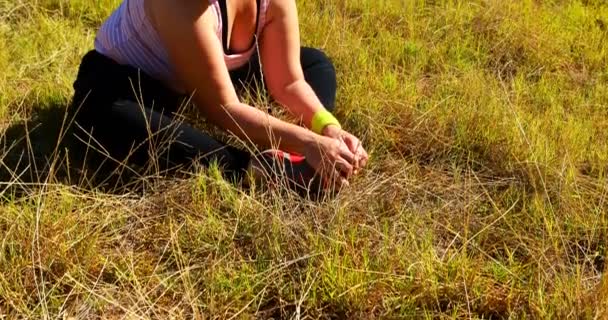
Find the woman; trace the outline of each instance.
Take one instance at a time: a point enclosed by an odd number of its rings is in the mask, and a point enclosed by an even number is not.
[[[72,105],[78,124],[89,135],[80,137],[97,150],[119,163],[128,163],[144,166],[154,163],[158,169],[191,163],[195,159],[205,165],[216,161],[228,176],[239,178],[247,171],[257,173],[270,169],[280,169],[280,176],[288,178],[291,186],[310,184],[315,173],[320,173],[326,185],[330,181],[337,182],[338,187],[348,184],[348,179],[366,165],[368,156],[357,137],[343,130],[330,112],[334,108],[336,88],[335,70],[329,59],[318,50],[300,47],[299,32],[295,0],[125,0],[103,25],[96,36],[95,49],[84,57],[74,86],[76,91]],[[217,141],[206,134],[180,122],[173,115],[186,99],[190,97],[205,118],[222,129],[263,149],[274,149],[254,155]],[[305,127],[282,121],[264,112],[240,102],[236,90],[263,77],[270,95],[298,119]],[[279,150],[287,150],[302,156],[296,156]]]

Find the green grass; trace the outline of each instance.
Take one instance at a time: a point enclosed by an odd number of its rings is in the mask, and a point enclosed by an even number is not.
[[[603,318],[608,299],[608,282],[602,280],[607,243],[608,169],[608,6],[602,1],[351,1],[299,0],[303,44],[322,48],[333,58],[339,73],[339,116],[345,126],[364,139],[373,159],[369,168],[335,199],[316,204],[272,191],[234,189],[212,169],[179,178],[147,179],[143,193],[111,195],[82,183],[66,185],[56,174],[38,175],[52,166],[33,168],[40,183],[26,183],[28,174],[7,179],[0,187],[4,191],[0,209],[0,318],[376,318]],[[119,0],[0,0],[0,122],[6,130],[68,103],[81,56],[91,49],[96,29]],[[24,151],[24,158],[51,155],[55,145],[44,148],[32,143],[15,146],[7,133],[1,165],[14,170],[15,152]]]

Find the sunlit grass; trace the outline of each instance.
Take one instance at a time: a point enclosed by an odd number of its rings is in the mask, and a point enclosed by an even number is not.
[[[221,179],[215,167],[176,177],[146,178],[137,191],[109,195],[106,189],[92,188],[87,179],[66,179],[59,163],[44,159],[56,150],[52,135],[35,130],[18,145],[8,133],[3,140],[2,173],[0,215],[0,317],[53,318],[233,318],[591,318],[604,316],[608,292],[602,273],[605,268],[607,218],[608,104],[608,6],[601,1],[309,1],[298,1],[303,44],[323,48],[336,63],[340,84],[338,114],[345,126],[363,138],[373,158],[369,168],[336,198],[315,204],[279,190],[239,189]],[[114,0],[74,0],[0,1],[0,112],[2,127],[10,131],[26,120],[42,118],[43,110],[66,107],[81,56],[92,48],[96,28],[120,1]]]

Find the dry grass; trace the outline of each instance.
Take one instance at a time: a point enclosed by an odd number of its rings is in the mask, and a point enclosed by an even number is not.
[[[0,113],[4,134],[0,214],[0,318],[337,318],[604,318],[607,306],[608,286],[604,278],[607,233],[608,87],[608,7],[601,1],[298,1],[304,44],[323,48],[337,63],[340,85],[338,114],[348,128],[364,138],[373,159],[369,169],[338,197],[320,203],[303,200],[281,190],[238,189],[221,179],[216,167],[178,176],[149,177],[139,181],[137,189],[101,190],[66,168],[62,154],[56,147],[57,135],[81,55],[91,49],[95,30],[119,1],[49,0],[0,0]]]

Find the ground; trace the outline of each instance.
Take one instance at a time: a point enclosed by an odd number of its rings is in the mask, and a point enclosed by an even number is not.
[[[95,31],[119,0],[0,0],[0,122],[4,131],[0,212],[0,318],[336,318],[602,318],[607,305],[608,283],[604,279],[608,219],[608,6],[602,1],[498,1],[298,0],[303,44],[323,49],[335,62],[339,77],[338,118],[364,141],[371,156],[370,166],[335,198],[314,203],[281,190],[243,189],[224,181],[213,167],[177,177],[160,175],[140,179],[137,190],[101,188],[65,170],[61,125],[81,56],[92,48]]]

